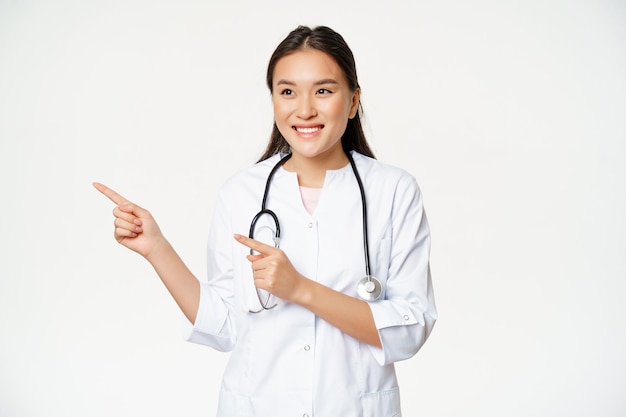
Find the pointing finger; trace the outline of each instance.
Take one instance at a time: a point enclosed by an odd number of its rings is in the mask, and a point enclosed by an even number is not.
[[[251,249],[259,253],[267,255],[273,253],[276,249],[275,247],[268,245],[258,241],[239,234],[235,234],[234,237],[237,241]]]
[[[100,183],[94,182],[93,185],[96,189],[107,197],[113,202],[119,206],[125,204],[129,203],[129,201],[123,197],[113,190]]]

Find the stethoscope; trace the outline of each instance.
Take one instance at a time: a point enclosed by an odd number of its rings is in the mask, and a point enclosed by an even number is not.
[[[346,153],[360,190],[362,206],[363,238],[365,266],[366,275],[357,283],[357,293],[360,298],[366,301],[376,301],[382,294],[382,286],[379,280],[370,274],[369,246],[368,241],[367,214],[367,210],[365,194],[363,184],[353,159],[350,153]],[[280,241],[280,225],[277,215],[271,210],[266,207],[267,200],[272,179],[277,170],[288,160],[291,158],[292,154],[287,154],[273,167],[268,176],[266,183],[261,209],[254,217],[251,223],[249,234],[250,239],[254,239],[254,233],[258,220],[264,216],[269,215],[272,219],[275,225],[275,229],[273,239],[275,248],[278,248]],[[265,310],[273,309],[278,303],[270,304],[270,299],[271,295],[268,291],[265,297],[261,294],[259,288],[255,288],[258,300],[262,308],[258,310],[248,310],[252,313],[259,313]],[[252,248],[249,253],[254,254]]]

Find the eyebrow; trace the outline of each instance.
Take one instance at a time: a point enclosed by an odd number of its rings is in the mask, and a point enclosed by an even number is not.
[[[328,79],[322,79],[317,81],[312,85],[320,85],[335,84],[339,84],[337,80],[330,78],[326,78]],[[280,79],[276,84],[277,85],[284,85],[295,86],[296,84],[295,82],[288,80],[284,79]]]

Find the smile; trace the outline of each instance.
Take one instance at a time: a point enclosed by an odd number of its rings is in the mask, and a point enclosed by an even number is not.
[[[324,126],[308,127],[300,127],[294,126],[294,128],[298,133],[309,134],[314,133],[320,131],[323,127]]]

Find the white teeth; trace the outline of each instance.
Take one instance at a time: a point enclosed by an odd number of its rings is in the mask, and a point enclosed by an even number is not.
[[[300,133],[313,133],[318,131],[321,129],[318,127],[306,128],[302,128],[296,127],[296,130]]]

